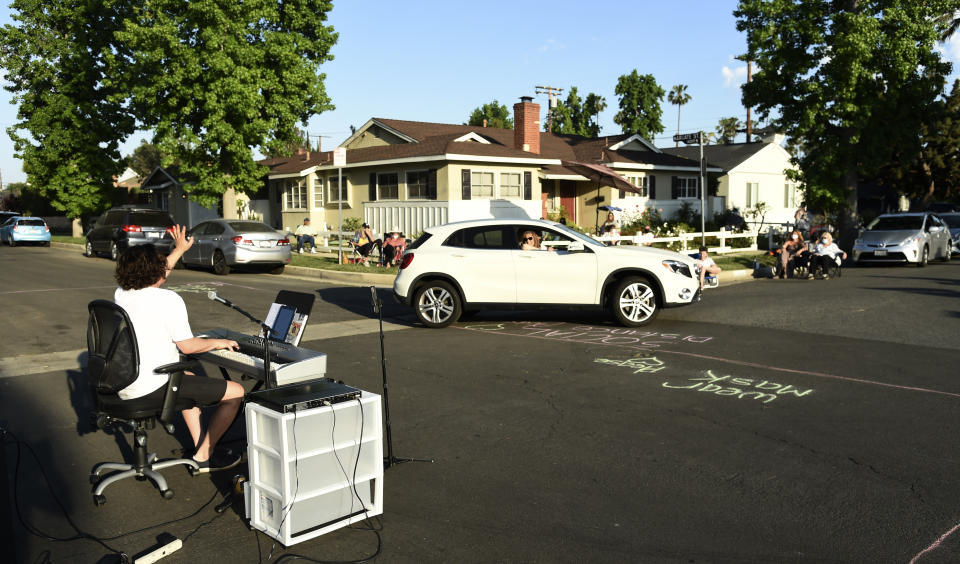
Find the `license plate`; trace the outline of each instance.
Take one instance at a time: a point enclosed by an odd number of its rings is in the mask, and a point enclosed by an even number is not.
[[[147,232],[146,234],[148,238],[158,238],[160,237],[160,233],[156,232]]]
[[[259,241],[259,247],[263,248],[267,248],[271,247],[273,243],[270,241]]]
[[[887,256],[887,250],[886,250],[879,249],[874,251],[875,256]]]

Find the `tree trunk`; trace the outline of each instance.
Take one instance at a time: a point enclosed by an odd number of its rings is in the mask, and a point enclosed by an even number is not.
[[[858,177],[856,166],[851,163],[845,175],[846,200],[844,208],[839,219],[839,239],[838,244],[845,252],[851,253],[858,234]]]

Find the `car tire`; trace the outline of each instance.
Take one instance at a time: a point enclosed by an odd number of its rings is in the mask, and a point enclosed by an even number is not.
[[[636,327],[646,325],[655,319],[660,309],[656,291],[648,279],[638,276],[630,276],[621,281],[616,287],[611,299],[611,309],[614,316],[620,324],[629,327]]]
[[[950,242],[946,242],[944,250],[944,254],[941,260],[946,263],[946,262],[950,262],[951,258],[952,250],[952,245]]]
[[[16,246],[16,242],[12,236],[12,235],[8,238],[8,242],[10,247],[14,247]]]
[[[278,266],[272,267],[268,270],[270,274],[275,275],[280,275],[284,273],[285,269],[285,265],[280,265]]]
[[[111,242],[109,252],[109,256],[110,260],[114,261],[118,260],[120,252],[116,242]]]
[[[85,244],[84,251],[84,256],[89,257],[87,258],[92,258],[96,256],[96,254],[93,249],[92,243],[88,239]]]
[[[213,272],[217,275],[226,275],[230,273],[230,268],[226,261],[222,251],[216,250],[213,256],[212,262]]]
[[[920,259],[917,264],[918,267],[921,268],[925,267],[927,265],[929,257],[929,247],[925,244],[922,250]]]
[[[462,311],[462,305],[455,289],[449,283],[439,280],[426,282],[414,292],[413,303],[417,319],[428,328],[443,328],[458,320]]]

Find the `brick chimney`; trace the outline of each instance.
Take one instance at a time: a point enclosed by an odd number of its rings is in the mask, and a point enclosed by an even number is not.
[[[540,122],[539,117],[540,105],[533,102],[533,98],[528,96],[523,96],[518,103],[514,104],[514,118],[515,126],[514,130],[515,148],[536,154],[540,154]]]

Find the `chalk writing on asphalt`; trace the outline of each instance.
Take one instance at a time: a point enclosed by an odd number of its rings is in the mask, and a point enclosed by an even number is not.
[[[595,359],[596,363],[625,367],[632,369],[634,374],[643,373],[653,373],[658,372],[666,368],[665,364],[655,357],[647,357],[643,358],[634,358],[623,360],[609,359],[599,358]]]
[[[695,391],[699,393],[711,393],[716,395],[732,397],[739,399],[753,399],[766,404],[783,397],[804,397],[813,393],[814,389],[800,389],[788,384],[750,378],[734,377],[730,375],[718,376],[714,374],[712,370],[707,370],[705,376],[689,379],[685,382],[680,383],[669,381],[663,382],[662,387],[672,389]]]
[[[204,282],[200,283],[190,283],[163,287],[178,293],[205,293],[209,291],[215,291],[222,288],[225,283],[219,282]]]
[[[483,323],[464,326],[468,330],[491,332],[514,336],[531,337],[561,341],[587,344],[592,343],[610,345],[619,345],[631,348],[646,350],[667,345],[674,345],[685,342],[692,343],[704,343],[713,339],[712,337],[666,333],[636,329],[603,327],[586,325],[572,326],[564,323],[526,322],[503,322],[499,323]]]

